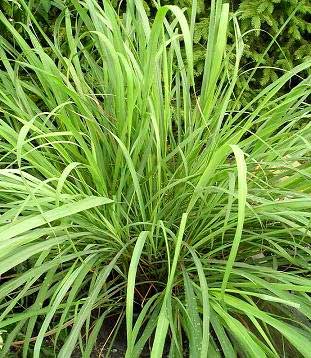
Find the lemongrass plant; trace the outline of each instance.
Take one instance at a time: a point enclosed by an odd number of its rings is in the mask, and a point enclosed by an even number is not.
[[[100,6],[96,0],[70,0],[56,20],[53,39],[47,37],[25,2],[20,0],[28,17],[23,37],[1,12],[0,19],[12,36],[11,42],[0,36],[0,134],[1,142],[0,197],[0,274],[0,333],[3,341],[0,356],[43,357],[47,349],[58,357],[67,358],[79,349],[81,357],[90,357],[103,323],[114,315],[125,323],[127,340],[125,358],[136,358],[149,346],[151,358],[168,357],[311,357],[311,299],[310,261],[311,175],[310,157],[311,147],[310,109],[310,78],[302,79],[285,95],[277,95],[280,89],[299,78],[301,72],[310,67],[310,61],[288,71],[266,88],[242,110],[233,90],[240,74],[239,61],[243,53],[243,39],[234,16],[229,15],[229,5],[212,0],[208,44],[203,80],[200,86],[194,83],[192,40],[196,9],[195,0],[189,23],[182,9],[174,6],[159,7],[153,23],[149,21],[141,0],[127,0],[125,13],[118,15],[107,0]],[[233,21],[236,29],[234,71],[230,71],[226,49],[226,30],[228,21]]]

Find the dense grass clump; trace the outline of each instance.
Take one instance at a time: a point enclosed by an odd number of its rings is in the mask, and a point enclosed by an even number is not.
[[[188,23],[182,10],[174,6],[159,7],[154,21],[150,24],[141,0],[127,0],[127,9],[121,19],[107,0],[101,8],[95,0],[70,0],[56,21],[53,40],[45,35],[32,13],[28,13],[27,39],[23,38],[0,12],[0,20],[11,34],[11,43],[0,37],[0,135],[1,139],[0,182],[0,275],[0,328],[3,341],[0,356],[44,357],[54,351],[56,356],[66,358],[78,349],[83,357],[89,357],[103,322],[113,315],[126,323],[127,358],[138,358],[143,348],[150,347],[152,358],[159,358],[166,349],[170,357],[250,357],[311,357],[310,295],[311,175],[310,78],[299,80],[297,86],[283,96],[277,93],[311,66],[310,61],[286,72],[243,108],[233,94],[235,85],[239,78],[239,62],[243,54],[243,41],[235,18],[230,19],[235,25],[236,40],[231,54],[225,53],[229,5],[212,1],[208,44],[202,87],[195,89],[193,74],[193,36],[195,12]],[[233,53],[236,60],[233,72],[228,59]]]

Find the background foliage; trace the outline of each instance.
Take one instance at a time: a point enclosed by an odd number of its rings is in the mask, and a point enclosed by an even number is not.
[[[241,104],[245,105],[259,88],[280,77],[284,70],[291,69],[311,56],[311,45],[308,39],[311,34],[311,5],[309,0],[229,0],[231,12],[236,14],[244,37],[245,47],[241,67],[247,72],[241,76],[235,91],[243,91]],[[210,1],[198,0],[197,7],[197,20],[194,33],[194,41],[195,47],[194,56],[195,74],[198,81],[200,81],[204,65],[204,59],[208,33],[208,19],[210,7]],[[53,24],[58,13],[66,4],[66,0],[25,0],[34,9],[34,13],[48,33],[52,33]],[[4,0],[2,7],[7,16],[17,20],[25,16],[17,0]],[[162,0],[160,5],[169,4],[174,4],[186,9],[190,17],[192,0]],[[156,2],[152,0],[145,0],[145,7],[151,18],[155,14]],[[125,8],[126,1],[113,0],[112,3],[121,13]],[[255,65],[260,65],[250,83],[247,81],[249,72]],[[232,21],[228,30],[232,37],[234,33]]]
[[[246,69],[254,67],[260,61],[265,68],[258,71],[253,81],[253,90],[260,85],[265,85],[279,77],[281,73],[277,68],[288,69],[292,68],[311,56],[311,44],[308,40],[311,35],[311,5],[309,0],[229,0],[231,11],[236,12],[246,45],[244,52],[244,58],[241,64]],[[208,33],[208,21],[210,1],[198,0],[197,9],[197,21],[194,34],[195,52],[195,62],[196,76],[201,76],[203,69],[206,44]],[[35,15],[41,22],[45,22],[47,32],[52,28],[58,12],[57,9],[62,9],[67,2],[63,0],[26,0],[35,10]],[[17,0],[4,0],[2,7],[7,16],[16,19],[25,16]],[[174,4],[186,9],[190,15],[192,0],[162,0],[160,5],[169,4]],[[146,0],[145,5],[151,17],[155,12],[155,0]],[[112,4],[119,10],[125,7],[126,1],[113,0]],[[267,54],[262,58],[263,54],[275,36],[277,36],[276,41],[271,47]],[[230,31],[233,37],[233,27],[231,22]],[[282,29],[287,20],[287,25]]]
[[[247,83],[248,73],[241,77],[237,85],[237,90],[241,90],[245,88],[243,96],[242,104],[248,103],[254,92],[263,86],[280,77],[282,70],[287,70],[309,58],[311,53],[311,45],[308,39],[311,33],[311,5],[309,0],[233,0],[229,1],[232,13],[236,13],[244,38],[245,45],[241,68],[248,70],[259,64],[260,66],[252,80],[251,83]],[[195,60],[196,76],[200,77],[202,73],[204,66],[205,47],[207,42],[209,6],[204,6],[207,2],[203,0],[199,0],[198,5],[198,15],[194,33],[195,53]],[[191,8],[192,0],[176,0],[173,2],[182,7]],[[229,32],[233,37],[234,31],[232,21],[229,28]],[[271,47],[264,56],[262,56],[269,46]],[[170,1],[165,1],[165,3],[170,3]]]

